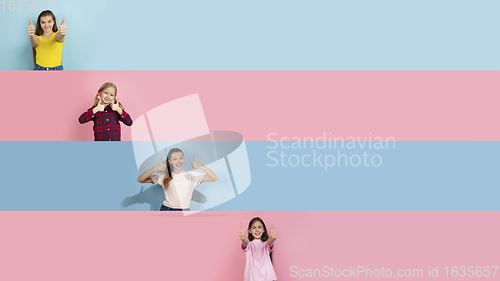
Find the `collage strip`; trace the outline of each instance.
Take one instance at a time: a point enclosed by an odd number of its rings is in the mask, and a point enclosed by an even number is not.
[[[44,1],[6,1],[0,4],[0,29],[6,39],[0,41],[0,81],[2,97],[0,148],[2,181],[0,188],[0,280],[135,280],[139,279],[272,281],[335,278],[498,279],[500,196],[498,173],[500,152],[498,72],[500,39],[494,36],[500,23],[497,1],[330,1],[167,1]]]

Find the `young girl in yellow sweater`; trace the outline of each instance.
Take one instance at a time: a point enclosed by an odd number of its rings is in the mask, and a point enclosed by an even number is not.
[[[28,28],[28,33],[33,50],[33,56],[35,65],[34,70],[63,70],[62,61],[62,55],[63,45],[65,41],[65,37],[67,33],[67,30],[64,17],[58,30],[55,15],[49,10],[45,10],[38,16],[36,28],[30,19],[28,19],[30,24]]]

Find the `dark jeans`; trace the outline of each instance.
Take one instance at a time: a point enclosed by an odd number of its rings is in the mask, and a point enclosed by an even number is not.
[[[36,64],[35,68],[32,70],[63,70],[63,66],[61,65],[54,67],[43,67],[37,64]]]
[[[162,205],[160,209],[160,211],[187,211],[191,210],[189,208],[185,209],[181,209],[171,208],[167,206],[163,205]]]

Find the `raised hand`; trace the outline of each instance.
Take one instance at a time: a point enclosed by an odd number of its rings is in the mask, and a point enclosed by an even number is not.
[[[195,155],[195,161],[191,164],[193,169],[199,169],[204,166],[204,165],[199,162],[198,161]]]
[[[30,24],[27,31],[28,31],[28,35],[30,36],[34,36],[35,35],[35,31],[36,29],[31,20],[29,18],[28,20]]]
[[[120,109],[120,105],[119,107],[118,100],[116,99],[112,101],[111,102],[111,109],[114,111],[119,111]]]
[[[246,237],[246,232],[243,224],[241,222],[240,224],[242,229],[240,230],[239,235],[239,236],[242,241],[243,242],[248,243],[249,241],[247,235]]]
[[[270,238],[275,239],[276,239],[276,231],[274,229],[274,222],[271,227],[271,229],[269,233]]]
[[[166,169],[166,164],[162,162],[162,157],[160,161],[155,167],[155,170],[158,171],[165,171]]]
[[[59,28],[59,33],[64,36],[67,34],[67,28],[65,24],[65,17],[64,17]]]
[[[100,100],[98,104],[94,109],[94,113],[100,112],[104,111],[105,107],[104,103],[103,105],[101,101]]]

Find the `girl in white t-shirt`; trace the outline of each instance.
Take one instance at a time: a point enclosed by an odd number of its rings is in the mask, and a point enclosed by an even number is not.
[[[247,238],[243,224],[241,223],[241,229],[239,233],[239,236],[242,242],[242,248],[245,253],[246,258],[246,262],[244,274],[244,281],[270,281],[277,280],[276,274],[272,265],[271,252],[273,249],[273,245],[276,238],[276,232],[273,224],[269,233],[262,219],[257,216],[250,221],[248,228],[248,236]]]
[[[191,164],[193,169],[202,169],[207,174],[204,174],[194,171],[187,172],[183,170],[184,162],[184,155],[181,149],[177,148],[169,149],[167,157],[168,165],[163,163],[161,158],[160,163],[143,173],[138,177],[137,181],[141,183],[152,183],[162,185],[166,199],[160,209],[160,211],[178,211],[189,210],[191,199],[195,186],[204,182],[213,182],[218,180],[217,176],[213,171],[202,164],[195,157],[195,161]]]

